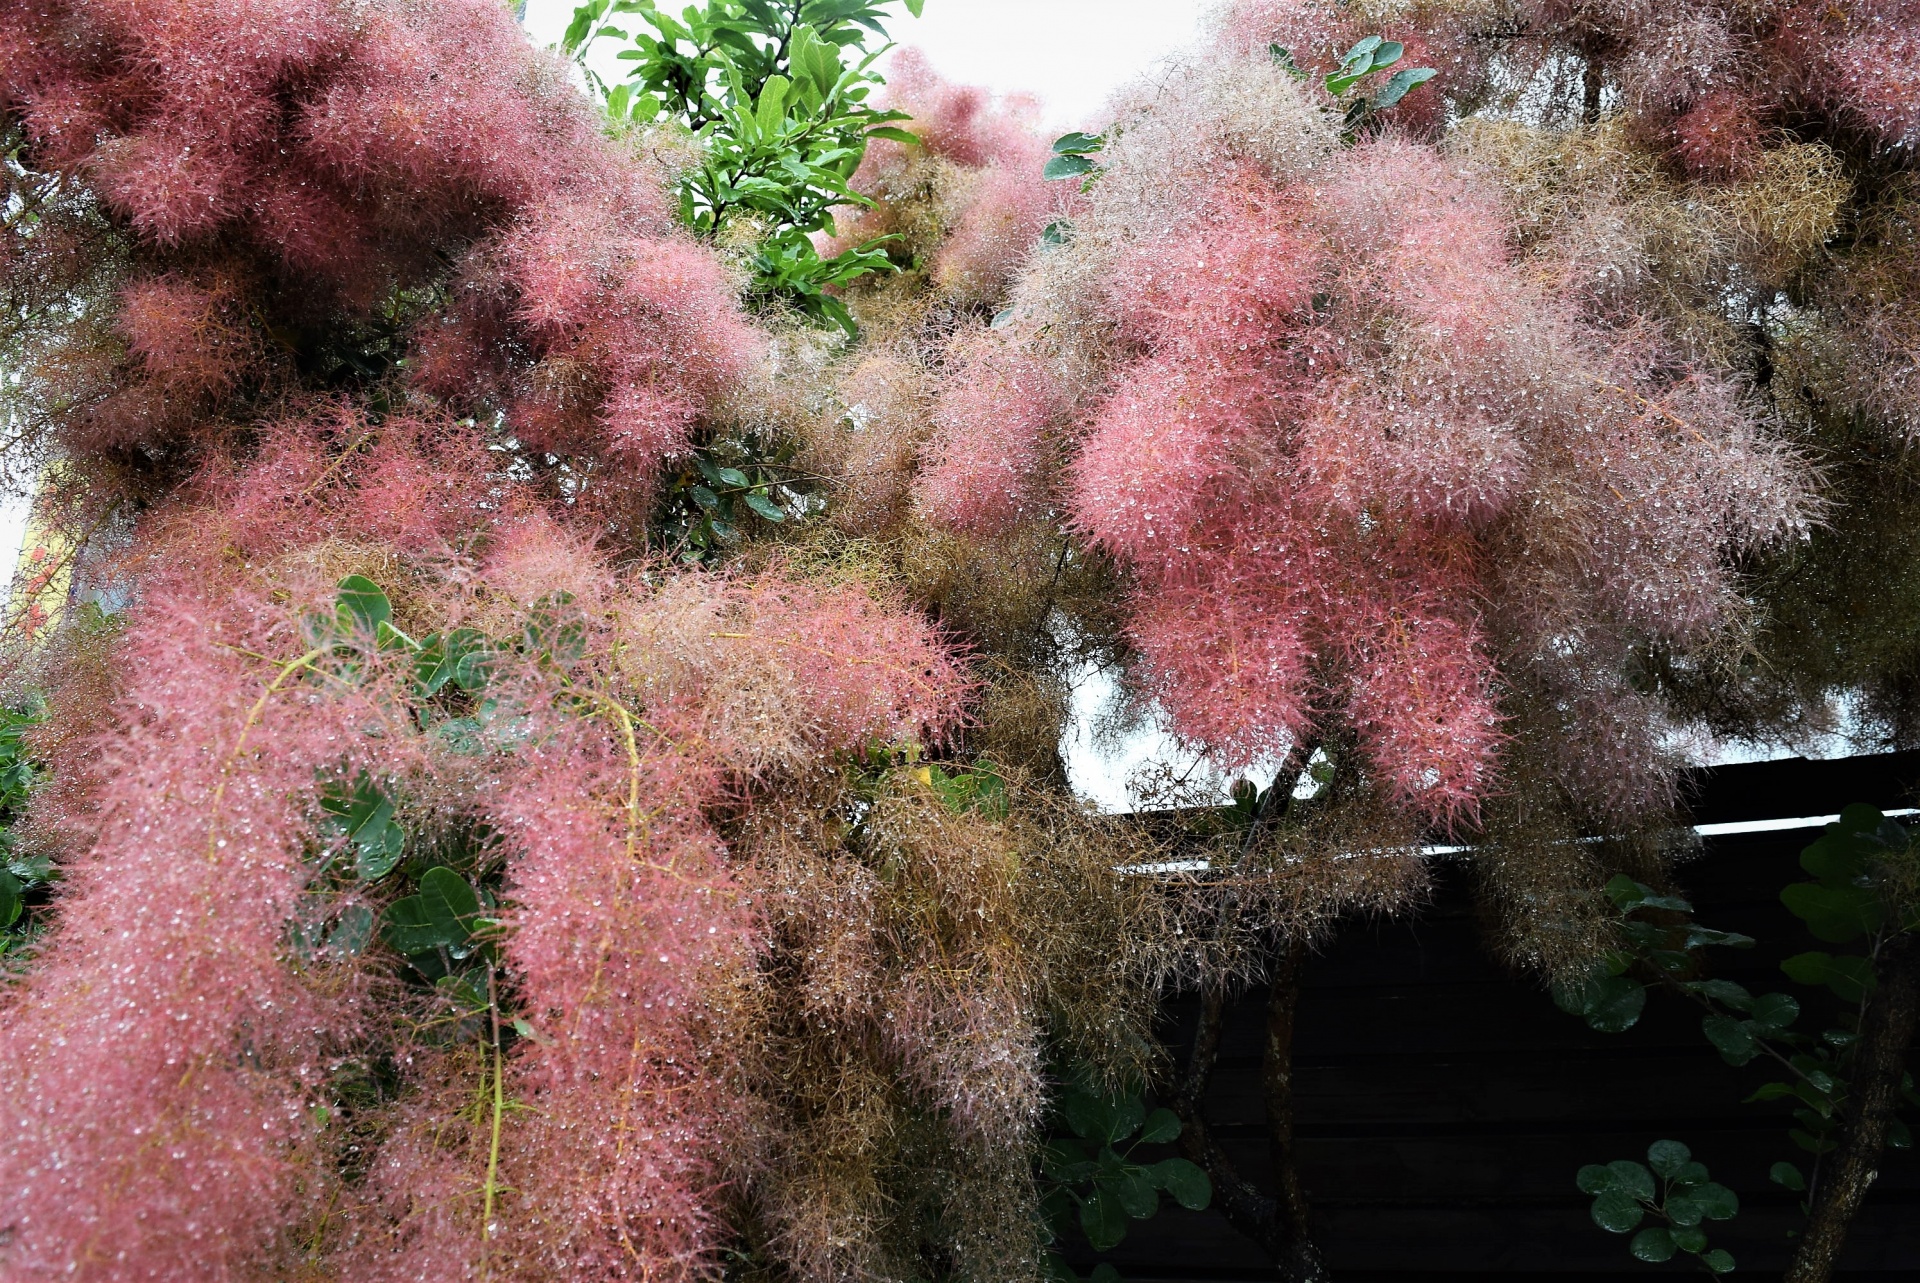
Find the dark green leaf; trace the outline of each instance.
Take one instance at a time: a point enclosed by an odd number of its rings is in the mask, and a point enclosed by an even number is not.
[[[1079,1088],[1071,1087],[1064,1094],[1061,1104],[1062,1113],[1069,1126],[1077,1136],[1087,1140],[1106,1141],[1115,1111],[1110,1103]]]
[[[1744,1064],[1753,1057],[1757,1049],[1753,1034],[1747,1023],[1720,1015],[1709,1015],[1702,1021],[1702,1030],[1704,1035],[1730,1064]]]
[[[369,635],[374,634],[379,624],[391,618],[391,604],[384,592],[367,577],[356,574],[342,579],[337,586],[336,605],[336,617],[343,631],[359,631]]]
[[[1746,988],[1734,982],[1722,979],[1711,979],[1706,981],[1690,982],[1684,986],[1688,991],[1700,994],[1724,1005],[1743,1012],[1752,1009],[1754,999]]]
[[[1750,1018],[1753,1024],[1764,1032],[1775,1032],[1787,1028],[1798,1018],[1800,1011],[1799,1003],[1792,996],[1782,993],[1767,993],[1754,998]]]
[[[1702,1254],[1701,1262],[1712,1272],[1716,1274],[1731,1273],[1736,1267],[1734,1257],[1724,1249],[1717,1248]]]
[[[1117,1144],[1134,1134],[1143,1125],[1145,1118],[1145,1104],[1136,1096],[1129,1096],[1115,1102],[1106,1133],[1102,1138],[1110,1144]]]
[[[1691,948],[1707,945],[1714,945],[1737,948],[1751,948],[1756,941],[1751,937],[1738,933],[1728,932],[1690,924],[1687,929],[1686,947]]]
[[[1782,971],[1800,983],[1825,985],[1844,1001],[1858,1005],[1874,985],[1870,960],[1859,956],[1834,956],[1824,952],[1814,951],[1789,957],[1781,965]]]
[[[1148,1115],[1138,1138],[1138,1144],[1159,1144],[1171,1142],[1181,1134],[1182,1126],[1178,1118],[1170,1109],[1158,1108]]]
[[[1676,1247],[1672,1234],[1665,1228],[1651,1227],[1638,1232],[1630,1242],[1629,1250],[1636,1259],[1652,1263],[1660,1263],[1669,1260],[1675,1255]]]
[[[1640,1200],[1651,1202],[1655,1195],[1655,1184],[1652,1174],[1645,1166],[1630,1160],[1615,1160],[1607,1165],[1613,1177],[1613,1188]]]
[[[1743,1103],[1763,1102],[1795,1096],[1795,1087],[1789,1083],[1775,1081],[1765,1084],[1752,1093]]]
[[[1664,1205],[1664,1210],[1671,1223],[1677,1227],[1697,1226],[1705,1215],[1705,1204],[1696,1197],[1696,1192],[1691,1190],[1670,1194]]]
[[[1613,1189],[1601,1193],[1595,1200],[1591,1209],[1592,1220],[1600,1227],[1613,1233],[1627,1233],[1638,1227],[1644,1217],[1644,1209],[1639,1201],[1628,1191],[1621,1189]]]
[[[1709,1179],[1708,1169],[1696,1160],[1682,1165],[1670,1178],[1674,1184],[1684,1186],[1694,1186],[1706,1183]]]
[[[1633,1028],[1647,1005],[1647,986],[1627,976],[1606,976],[1589,985],[1582,997],[1580,1012],[1590,1027],[1605,1033],[1619,1033]]]
[[[1648,1163],[1657,1175],[1671,1179],[1692,1159],[1690,1149],[1683,1143],[1672,1140],[1658,1140],[1648,1148]]]
[[[8,927],[18,920],[23,910],[22,893],[24,889],[22,882],[9,870],[0,868],[0,927]]]
[[[1806,1188],[1805,1178],[1796,1165],[1783,1161],[1774,1163],[1770,1169],[1770,1180],[1793,1192],[1804,1192]]]
[[[1084,155],[1101,151],[1105,145],[1104,136],[1080,132],[1071,132],[1055,140],[1052,146],[1052,152],[1056,155]]]
[[[1690,1195],[1701,1207],[1706,1218],[1713,1220],[1727,1220],[1738,1214],[1739,1202],[1735,1193],[1721,1184],[1710,1182],[1691,1190]]]
[[[1081,176],[1091,172],[1095,167],[1093,163],[1081,155],[1057,155],[1048,160],[1043,169],[1043,178],[1047,180],[1059,180]]]
[[[371,940],[375,921],[375,913],[369,905],[355,904],[343,909],[327,936],[325,947],[329,952],[342,957],[353,957],[363,952]]]
[[[1437,73],[1436,69],[1421,67],[1403,69],[1395,73],[1374,96],[1373,102],[1376,110],[1386,110],[1398,104],[1411,89],[1432,79]]]
[[[1093,1195],[1081,1204],[1080,1220],[1083,1231],[1095,1251],[1108,1251],[1117,1246],[1126,1236],[1129,1217],[1117,1199],[1100,1190],[1096,1190]]]
[[[1806,922],[1809,930],[1819,939],[1835,943],[1846,943],[1880,927],[1884,919],[1884,911],[1879,895],[1869,887],[1837,886],[1824,883],[1793,883],[1783,889],[1780,898],[1789,910]]]
[[[1705,1250],[1708,1241],[1705,1231],[1696,1226],[1674,1228],[1671,1232],[1675,1245],[1681,1249],[1696,1254]]]
[[[758,515],[769,522],[780,523],[786,521],[787,513],[771,500],[760,490],[752,490],[744,495],[745,503]]]
[[[867,131],[870,138],[881,138],[912,146],[919,146],[922,140],[916,135],[904,129],[892,126],[878,126]]]
[[[1612,1172],[1608,1167],[1598,1164],[1588,1164],[1581,1167],[1576,1176],[1576,1185],[1581,1192],[1596,1195],[1613,1188],[1616,1182]]]
[[[1127,1166],[1117,1173],[1108,1186],[1132,1219],[1146,1219],[1152,1217],[1158,1209],[1159,1190],[1151,1172],[1136,1166]]]
[[[1189,1210],[1204,1210],[1211,1202],[1212,1188],[1210,1178],[1204,1170],[1190,1161],[1180,1158],[1170,1158],[1155,1164],[1150,1170],[1155,1183],[1173,1197],[1180,1206]]]

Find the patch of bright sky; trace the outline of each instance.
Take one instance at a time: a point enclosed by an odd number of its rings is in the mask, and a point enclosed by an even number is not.
[[[888,31],[900,45],[922,49],[936,69],[950,80],[989,87],[999,93],[1029,93],[1041,101],[1046,122],[1063,130],[1099,123],[1100,109],[1114,91],[1150,70],[1156,62],[1196,41],[1211,0],[926,0],[922,16],[915,20],[896,2]],[[531,35],[541,44],[557,43],[575,10],[572,0],[528,0],[524,20]],[[618,74],[609,49],[593,63],[604,74]],[[681,7],[675,0],[662,0],[661,7],[671,12]]]

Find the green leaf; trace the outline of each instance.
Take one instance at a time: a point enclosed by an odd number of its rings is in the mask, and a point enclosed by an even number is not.
[[[1880,927],[1885,919],[1879,895],[1870,888],[1854,886],[1837,886],[1824,883],[1792,883],[1783,889],[1780,898],[1789,910],[1804,921],[1815,938],[1835,943],[1846,943]]]
[[[1128,1096],[1116,1102],[1105,1134],[1100,1138],[1111,1144],[1117,1144],[1133,1134],[1143,1125],[1145,1118],[1144,1104],[1138,1096]]]
[[[1211,1181],[1207,1173],[1197,1165],[1183,1158],[1170,1158],[1155,1164],[1150,1170],[1154,1183],[1173,1197],[1180,1206],[1189,1210],[1203,1210],[1210,1204],[1212,1193]]]
[[[1905,827],[1869,805],[1854,804],[1844,808],[1838,820],[1826,826],[1821,836],[1802,851],[1800,865],[1823,883],[1838,886],[1850,885],[1868,876],[1874,863],[1891,852],[1905,851],[1911,844],[1911,836]]]
[[[1612,1172],[1608,1167],[1598,1164],[1588,1164],[1581,1167],[1576,1176],[1576,1186],[1582,1192],[1593,1196],[1614,1188],[1616,1182]]]
[[[1061,1104],[1062,1113],[1069,1127],[1083,1140],[1106,1141],[1115,1111],[1110,1103],[1077,1087],[1070,1087],[1063,1096]]]
[[[1739,933],[1722,931],[1697,925],[1689,924],[1687,930],[1686,947],[1690,949],[1705,945],[1714,945],[1737,948],[1751,948],[1756,943],[1753,938]]]
[[[1702,1023],[1703,1034],[1730,1064],[1746,1064],[1757,1052],[1755,1039],[1748,1023],[1717,1014],[1707,1016]]]
[[[1615,1160],[1607,1165],[1613,1177],[1613,1188],[1640,1200],[1651,1202],[1655,1196],[1655,1184],[1652,1174],[1645,1166],[1630,1160]]]
[[[418,652],[422,645],[386,620],[381,620],[374,629],[377,650],[384,652],[404,649],[411,652]]]
[[[1402,69],[1394,74],[1373,97],[1373,105],[1376,110],[1386,110],[1398,104],[1410,90],[1432,79],[1437,73],[1436,69],[1427,67]]]
[[[1057,155],[1048,160],[1043,169],[1043,178],[1050,181],[1072,178],[1090,173],[1095,168],[1094,163],[1079,155]]]
[[[1670,1178],[1674,1184],[1684,1186],[1696,1186],[1706,1183],[1709,1179],[1708,1169],[1696,1160],[1682,1165]]]
[[[22,897],[24,887],[20,879],[7,869],[0,869],[0,927],[8,927],[18,920],[24,908]]]
[[[1743,1103],[1764,1102],[1793,1096],[1797,1093],[1794,1085],[1777,1081],[1764,1084],[1743,1101]]]
[[[1052,152],[1056,155],[1082,155],[1099,152],[1105,147],[1106,141],[1102,135],[1077,132],[1071,132],[1056,139],[1052,146]]]
[[[920,146],[922,142],[920,137],[904,129],[892,126],[880,126],[868,130],[868,138],[881,138],[911,146]]]
[[[1370,70],[1381,70],[1400,60],[1405,48],[1400,42],[1384,40],[1373,50],[1370,62]]]
[[[1695,1195],[1694,1191],[1685,1191],[1670,1195],[1664,1205],[1664,1211],[1671,1224],[1677,1227],[1697,1226],[1704,1217],[1706,1207]]]
[[[1661,1263],[1671,1259],[1675,1255],[1676,1245],[1672,1235],[1666,1228],[1652,1227],[1639,1231],[1631,1241],[1629,1247],[1630,1253],[1637,1259],[1651,1263]]]
[[[1753,999],[1750,1021],[1764,1032],[1778,1032],[1793,1024],[1800,1014],[1800,1004],[1790,995],[1782,993],[1767,993]]]
[[[370,774],[363,770],[356,778],[350,791],[330,789],[322,793],[321,807],[330,816],[329,827],[354,848],[356,875],[363,880],[374,881],[386,876],[399,861],[405,842],[405,831],[393,821],[395,807],[374,782]]]
[[[1148,1115],[1136,1143],[1147,1144],[1163,1144],[1177,1139],[1182,1130],[1182,1124],[1172,1111],[1164,1108],[1158,1108]]]
[[[1701,1206],[1705,1218],[1713,1220],[1727,1220],[1737,1215],[1739,1210],[1739,1200],[1734,1192],[1721,1184],[1710,1182],[1693,1189],[1689,1195]]]
[[[1701,1261],[1713,1274],[1724,1274],[1732,1272],[1736,1267],[1734,1257],[1724,1249],[1716,1248],[1701,1255]]]
[[[916,18],[921,17],[925,0],[905,0],[906,7],[910,15]]]
[[[1691,1151],[1685,1144],[1672,1140],[1658,1140],[1648,1148],[1648,1163],[1657,1175],[1671,1180],[1691,1159]]]
[[[746,492],[744,499],[750,509],[767,521],[775,523],[783,523],[787,518],[787,514],[782,508],[771,500],[760,489]]]
[[[1553,992],[1556,1003],[1565,1011],[1582,1016],[1592,1028],[1604,1032],[1622,1032],[1636,1024],[1645,1006],[1646,993],[1644,985],[1625,976],[1599,975],[1577,985],[1556,985]]]
[[[1125,1238],[1129,1219],[1126,1212],[1117,1199],[1103,1190],[1098,1190],[1080,1205],[1080,1220],[1082,1229],[1094,1250],[1104,1252],[1115,1248]]]
[[[1820,950],[1792,956],[1782,962],[1781,969],[1791,978],[1801,983],[1826,986],[1845,1002],[1859,1004],[1874,985],[1870,960],[1857,956],[1836,957]]]
[[[1734,982],[1721,979],[1712,979],[1704,981],[1690,982],[1683,986],[1687,991],[1699,994],[1739,1011],[1748,1011],[1753,1007],[1754,999],[1746,988]]]
[[[1159,1190],[1152,1174],[1148,1170],[1135,1166],[1128,1166],[1120,1170],[1107,1184],[1107,1188],[1113,1193],[1131,1219],[1146,1219],[1152,1217],[1158,1210]]]
[[[375,923],[375,915],[371,906],[356,904],[343,909],[326,937],[325,948],[339,957],[354,957],[363,952],[371,940]]]
[[[1591,1217],[1597,1225],[1610,1232],[1626,1233],[1636,1228],[1644,1218],[1644,1209],[1639,1201],[1628,1191],[1621,1189],[1612,1189],[1602,1193],[1595,1199],[1591,1209]]]
[[[336,600],[336,618],[341,629],[347,632],[359,631],[371,635],[375,633],[379,624],[391,618],[391,604],[384,592],[367,577],[356,574],[348,576],[338,582]]]
[[[1376,34],[1362,38],[1342,56],[1341,66],[1371,65],[1373,53],[1381,47],[1384,42],[1382,37]]]
[[[1795,1164],[1783,1161],[1773,1163],[1769,1173],[1770,1180],[1792,1192],[1805,1192],[1806,1183],[1803,1175]]]
[[[1705,1250],[1708,1241],[1705,1232],[1696,1226],[1675,1227],[1671,1232],[1675,1244],[1682,1250],[1697,1254]]]

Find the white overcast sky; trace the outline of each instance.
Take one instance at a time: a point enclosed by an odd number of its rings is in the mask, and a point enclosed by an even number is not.
[[[1156,61],[1194,42],[1211,0],[926,0],[922,17],[913,20],[897,2],[889,31],[899,45],[919,47],[942,74],[956,82],[983,85],[1003,93],[1028,92],[1042,99],[1048,123],[1064,129],[1091,122],[1112,92],[1151,68]],[[574,11],[574,0],[528,0],[525,20],[531,34],[541,44],[556,43]],[[676,0],[663,0],[661,8],[677,9]]]

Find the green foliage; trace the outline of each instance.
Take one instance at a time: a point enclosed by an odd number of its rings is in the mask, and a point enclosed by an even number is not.
[[[1123,1240],[1132,1221],[1152,1218],[1158,1212],[1162,1193],[1184,1208],[1201,1211],[1211,1203],[1212,1185],[1204,1169],[1178,1156],[1149,1163],[1132,1160],[1140,1146],[1166,1144],[1178,1139],[1183,1125],[1167,1108],[1148,1111],[1140,1094],[1105,1095],[1071,1084],[1059,1099],[1058,1118],[1072,1136],[1051,1141],[1041,1159],[1042,1209],[1052,1241],[1058,1242],[1076,1223],[1096,1252],[1110,1251]],[[1056,1256],[1049,1265],[1056,1278],[1068,1281],[1075,1276]],[[1117,1277],[1108,1266],[1094,1270],[1096,1283],[1106,1274]]]
[[[793,463],[799,442],[790,440],[772,449],[752,435],[716,439],[683,459],[667,479],[656,524],[655,541],[670,554],[689,564],[712,562],[740,543],[744,528],[756,521],[777,527],[819,512],[825,501],[814,479]]]
[[[1635,1233],[1628,1247],[1634,1258],[1651,1263],[1669,1262],[1679,1251],[1689,1253],[1714,1275],[1732,1272],[1735,1259],[1723,1249],[1711,1249],[1702,1222],[1731,1220],[1739,1211],[1738,1197],[1730,1190],[1711,1180],[1707,1167],[1693,1159],[1689,1148],[1676,1140],[1659,1140],[1649,1147],[1646,1165],[1628,1160],[1582,1166],[1575,1179],[1578,1189],[1595,1197],[1590,1212],[1595,1224],[1612,1233]],[[1649,1215],[1666,1224],[1642,1227]]]
[[[33,916],[29,908],[33,897],[53,880],[54,872],[46,858],[22,853],[13,830],[24,814],[31,792],[40,781],[40,771],[33,761],[25,738],[31,729],[45,719],[45,709],[38,705],[20,710],[0,708],[0,960],[32,938]]]
[[[1043,178],[1049,181],[1081,178],[1083,190],[1091,186],[1100,173],[1091,157],[1105,149],[1107,142],[1106,136],[1075,131],[1062,136],[1053,143],[1052,154],[1043,167]],[[1061,225],[1054,224],[1049,227],[1050,232]]]
[[[1701,1033],[1730,1065],[1741,1066],[1765,1056],[1786,1073],[1751,1093],[1748,1102],[1788,1101],[1793,1111],[1789,1139],[1816,1158],[1837,1148],[1860,1005],[1874,988],[1873,958],[1892,935],[1918,925],[1913,900],[1915,845],[1911,831],[1869,806],[1851,806],[1802,852],[1801,865],[1815,880],[1788,885],[1780,897],[1816,937],[1835,944],[1859,943],[1865,952],[1839,956],[1816,950],[1784,960],[1781,970],[1800,984],[1824,987],[1855,1010],[1818,1036],[1795,1028],[1802,1006],[1791,994],[1756,993],[1733,981],[1702,976],[1705,946],[1752,947],[1753,939],[1691,922],[1692,905],[1621,874],[1605,888],[1619,915],[1616,925],[1621,944],[1583,979],[1554,987],[1556,1003],[1602,1032],[1622,1032],[1638,1021],[1651,986],[1669,989],[1705,1007]],[[1596,1194],[1595,1221],[1615,1233],[1638,1226],[1652,1198],[1621,1164],[1581,1169],[1582,1188]],[[1684,1201],[1669,1228],[1645,1230],[1633,1243],[1636,1257],[1662,1262],[1681,1250],[1694,1252],[1710,1270],[1724,1272],[1703,1246],[1691,1247],[1690,1205]],[[1811,1206],[1810,1178],[1784,1160],[1773,1165],[1771,1179],[1790,1191],[1806,1194],[1802,1211]],[[1912,1145],[1909,1125],[1897,1118],[1890,1123],[1888,1144],[1898,1147]],[[1902,1097],[1911,1106],[1920,1102],[1910,1074],[1902,1082]],[[1614,1172],[1603,1187],[1597,1172]]]
[[[1379,115],[1399,104],[1408,92],[1438,75],[1434,67],[1402,68],[1368,92],[1347,96],[1367,78],[1398,64],[1404,53],[1403,45],[1374,34],[1360,40],[1342,56],[1336,69],[1322,78],[1323,87],[1337,102],[1343,99],[1343,139],[1349,143],[1378,126]],[[1301,81],[1309,79],[1308,73],[1297,65],[1289,50],[1276,44],[1268,46],[1271,60]]]
[[[848,186],[871,137],[918,141],[895,124],[909,117],[870,105],[871,93],[884,82],[872,66],[891,45],[867,51],[868,37],[885,38],[883,0],[707,0],[674,16],[648,0],[592,0],[577,8],[561,47],[580,64],[616,129],[672,122],[692,133],[700,147],[700,160],[680,178],[679,210],[682,221],[702,238],[719,239],[747,223],[757,229],[751,296],[796,307],[805,315],[855,330],[845,306],[829,290],[892,267],[878,239],[822,260],[814,246],[813,233],[836,234],[834,209],[872,204]],[[584,62],[588,51],[601,39],[621,42],[620,60],[631,64],[626,80],[610,86]],[[908,11],[918,16],[923,0],[906,0]]]

